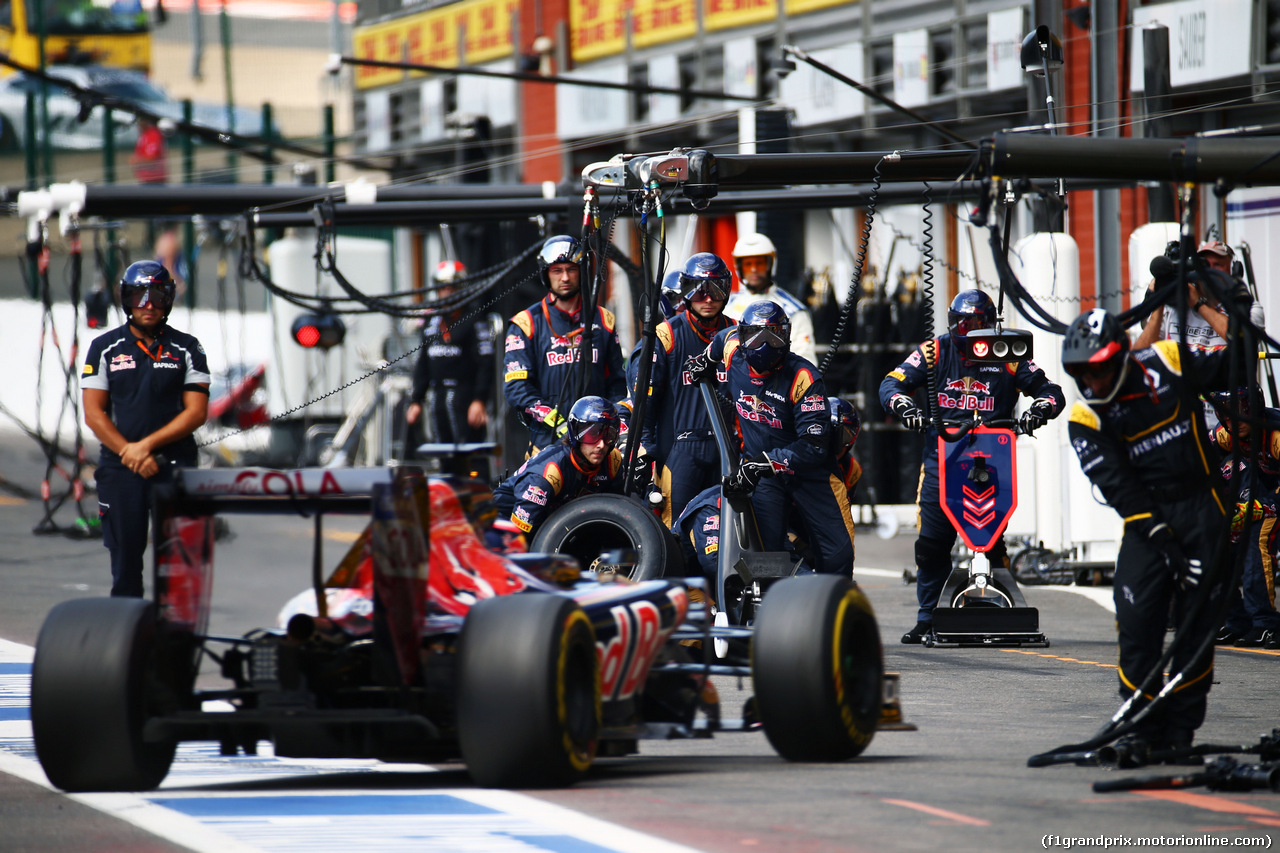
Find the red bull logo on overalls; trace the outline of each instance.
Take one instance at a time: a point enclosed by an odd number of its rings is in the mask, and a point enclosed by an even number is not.
[[[753,422],[763,424],[773,428],[781,428],[782,424],[773,405],[767,402],[761,397],[740,392],[735,407],[740,418]]]
[[[991,394],[991,386],[987,383],[970,377],[948,381],[937,394],[939,408],[957,409],[968,411],[990,412],[994,410],[995,401]]]

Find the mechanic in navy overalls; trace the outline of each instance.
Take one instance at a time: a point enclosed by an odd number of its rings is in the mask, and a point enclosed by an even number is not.
[[[564,436],[568,428],[563,412],[577,397],[575,361],[582,335],[581,290],[583,251],[580,242],[567,234],[549,237],[537,257],[540,279],[549,292],[545,299],[514,316],[508,328],[504,346],[504,390],[509,407],[530,429],[530,444],[535,451]],[[614,314],[601,305],[593,319],[591,363],[585,394],[599,396],[617,402],[627,395],[622,353],[616,332]]]
[[[493,332],[487,316],[461,321],[461,311],[431,315],[423,329],[423,344],[415,367],[409,405],[406,411],[406,421],[412,425],[420,419],[428,389],[432,394],[430,420],[433,441],[444,443],[483,442],[486,438],[486,428],[494,381]],[[439,263],[433,277],[440,299],[452,295],[454,283],[466,276],[466,267],[458,261],[447,260]]]
[[[494,502],[501,524],[494,524],[498,530],[513,528],[530,537],[548,515],[571,499],[584,494],[622,491],[622,456],[616,448],[621,425],[617,408],[612,402],[597,396],[587,396],[578,400],[569,411],[566,438],[534,454],[510,477],[498,486],[494,493]]]
[[[101,442],[99,465],[95,474],[104,541],[111,554],[113,596],[144,596],[143,557],[148,540],[152,480],[164,460],[180,466],[195,466],[198,448],[192,434],[205,422],[208,407],[210,376],[205,353],[196,338],[166,325],[177,290],[167,270],[155,261],[140,261],[128,267],[121,281],[121,302],[128,315],[127,323],[96,338],[89,347],[80,379],[86,423]]]
[[[823,383],[813,364],[789,351],[789,323],[783,307],[765,299],[748,305],[739,325],[720,331],[705,352],[691,357],[689,367],[695,376],[709,376],[722,363],[728,379],[722,386],[735,408],[744,461],[725,487],[750,493],[763,547],[769,551],[785,551],[788,509],[794,507],[813,538],[812,549],[817,558],[816,571],[851,576],[854,557],[854,530],[845,488],[829,451],[829,411]]]
[[[894,413],[908,429],[925,431],[918,495],[919,533],[915,546],[918,607],[917,625],[901,637],[902,643],[920,643],[932,630],[933,612],[952,568],[951,550],[958,534],[940,506],[939,495],[937,433],[910,396],[916,389],[925,387],[930,364],[936,364],[934,378],[939,416],[944,419],[969,419],[975,411],[986,420],[1012,418],[1019,393],[1035,398],[1022,417],[1022,426],[1028,433],[1060,414],[1065,406],[1064,392],[1031,361],[983,364],[971,363],[961,355],[959,343],[971,329],[993,328],[997,315],[991,298],[978,289],[969,289],[956,296],[948,311],[949,333],[917,347],[905,361],[891,371],[879,385],[879,399],[885,411]],[[1002,536],[987,554],[993,566],[1008,566],[1007,550]]]
[[[643,444],[646,455],[656,463],[656,481],[664,497],[662,520],[668,528],[693,496],[720,481],[719,454],[700,389],[684,366],[689,356],[705,351],[716,334],[734,323],[722,314],[732,285],[732,274],[723,260],[711,253],[697,253],[687,261],[678,278],[682,310],[657,326]],[[632,399],[640,392],[633,388]]]
[[[684,547],[687,565],[698,564],[713,588],[716,578],[721,523],[721,488],[716,486],[708,488],[693,498],[672,526],[672,532]],[[856,408],[842,398],[828,397],[828,407],[831,414],[830,451],[845,489],[846,499],[851,504],[863,470],[851,451],[861,430],[861,420]]]

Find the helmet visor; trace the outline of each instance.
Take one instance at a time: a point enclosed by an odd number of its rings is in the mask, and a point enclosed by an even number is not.
[[[963,337],[973,330],[990,328],[990,325],[984,316],[978,315],[966,315],[957,319],[953,328],[953,334]]]
[[[720,282],[710,279],[687,279],[681,278],[681,287],[684,298],[690,302],[713,301],[725,301],[728,297],[727,289],[721,286]]]
[[[569,263],[576,264],[580,263],[582,256],[581,248],[568,240],[560,240],[544,245],[539,252],[539,258],[546,267],[558,263]]]
[[[785,326],[765,326],[741,325],[739,334],[742,345],[749,349],[755,349],[766,346],[778,349],[786,349],[789,345],[789,328]]]
[[[166,284],[150,284],[146,285],[128,284],[121,284],[121,304],[127,311],[145,307],[152,307],[162,310],[167,310],[172,307],[174,299],[174,288],[172,283]]]
[[[579,443],[593,445],[603,442],[608,448],[616,445],[619,439],[619,426],[615,423],[594,423],[581,432],[578,439]]]

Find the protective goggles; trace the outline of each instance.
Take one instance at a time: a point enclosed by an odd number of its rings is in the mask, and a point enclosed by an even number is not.
[[[547,266],[559,263],[579,264],[582,259],[582,250],[580,246],[576,246],[567,241],[557,241],[543,247],[539,253],[539,257],[543,264]]]
[[[851,427],[841,425],[840,429],[839,440],[839,446],[842,452],[848,450],[856,442],[857,434]]]
[[[610,423],[595,423],[579,433],[578,442],[584,444],[597,444],[602,442],[607,446],[612,447],[618,442],[620,433],[618,425]]]
[[[956,323],[954,334],[963,337],[973,330],[990,328],[990,325],[985,318],[977,315],[961,317]]]
[[[144,285],[126,284],[121,284],[121,302],[123,307],[128,310],[146,307],[154,307],[161,310],[166,310],[172,307],[175,295],[175,288],[173,283]]]
[[[725,301],[728,297],[728,291],[712,280],[708,279],[699,280],[692,279],[681,281],[683,297],[690,302],[713,301]]]
[[[786,349],[789,345],[789,326],[764,326],[740,325],[739,338],[743,347],[750,349],[756,349],[764,346],[768,346],[776,349]]]

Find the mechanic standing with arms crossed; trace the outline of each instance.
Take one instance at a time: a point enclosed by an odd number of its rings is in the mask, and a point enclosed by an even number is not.
[[[805,304],[798,298],[774,282],[777,264],[777,250],[772,241],[765,235],[755,233],[742,236],[736,243],[732,252],[742,288],[732,293],[725,309],[725,315],[736,321],[740,320],[747,307],[761,299],[769,299],[784,308],[790,324],[791,351],[813,364],[817,365],[817,358],[812,318]]]
[[[433,393],[430,420],[434,441],[444,443],[484,442],[488,420],[488,403],[492,394],[494,368],[493,332],[486,316],[460,324],[461,310],[456,310],[446,315],[432,314],[423,330],[423,345],[415,367],[410,403],[406,411],[406,422],[416,424],[423,414],[423,401],[429,389]],[[466,275],[466,267],[459,262],[447,260],[439,263],[433,276],[439,298],[446,298],[453,293],[452,284]]]
[[[180,466],[195,466],[198,449],[192,434],[206,421],[210,379],[205,353],[196,338],[167,326],[176,288],[167,270],[155,261],[132,263],[121,280],[121,302],[128,315],[127,323],[96,338],[88,349],[80,381],[86,422],[102,444],[96,477],[104,543],[111,555],[112,596],[143,597],[143,555],[147,547],[152,483],[164,460]]]
[[[1073,405],[1068,432],[1084,472],[1125,522],[1113,580],[1120,656],[1118,672],[1122,697],[1132,696],[1160,659],[1172,600],[1181,642],[1169,663],[1170,672],[1181,672],[1183,682],[1163,700],[1160,716],[1149,716],[1125,736],[1135,748],[1178,749],[1190,746],[1195,732],[1203,722],[1212,679],[1213,645],[1208,643],[1203,656],[1192,659],[1200,640],[1215,631],[1214,615],[1229,573],[1219,564],[1226,553],[1230,499],[1207,443],[1203,412],[1187,379],[1192,376],[1209,389],[1226,387],[1229,380],[1226,350],[1179,346],[1171,341],[1159,341],[1152,347],[1131,352],[1128,336],[1114,317],[1100,308],[1081,314],[1068,328],[1063,342],[1062,365],[1078,384],[1083,400]],[[1193,624],[1184,624],[1202,579],[1213,585]],[[1163,676],[1145,689],[1152,697],[1163,687]]]
[[[583,328],[581,283],[584,253],[580,241],[566,234],[547,238],[537,258],[540,279],[549,292],[545,298],[512,318],[505,339],[504,391],[508,404],[530,430],[531,454],[566,435],[568,424],[563,412],[577,397],[575,368]],[[600,396],[614,402],[625,399],[627,393],[621,348],[616,334],[614,314],[598,305],[588,349],[591,361],[585,395]]]
[[[648,456],[657,462],[657,483],[665,498],[662,514],[663,525],[669,528],[695,494],[720,482],[719,455],[701,391],[684,365],[690,355],[703,352],[718,332],[734,324],[723,313],[733,280],[727,265],[713,253],[698,253],[688,260],[678,275],[680,310],[657,326],[646,423],[642,444]],[[633,389],[632,400],[637,397],[641,389]]]
[[[1063,392],[1033,361],[976,364],[964,359],[959,344],[970,330],[995,327],[996,308],[988,295],[974,288],[957,294],[948,311],[948,334],[916,347],[905,361],[888,373],[879,386],[879,399],[885,411],[894,413],[908,429],[925,432],[920,482],[918,490],[919,534],[915,545],[918,608],[917,625],[901,637],[901,643],[919,644],[933,631],[933,612],[952,568],[951,551],[957,532],[940,505],[937,444],[938,436],[925,411],[918,408],[910,395],[917,389],[926,386],[929,369],[935,369],[937,402],[941,419],[971,418],[975,411],[988,420],[1012,418],[1019,392],[1035,399],[1021,418],[1022,431],[1030,433],[1061,413],[1066,404]],[[1008,567],[1007,550],[1002,536],[988,554],[992,565]]]
[[[812,537],[811,548],[817,557],[816,571],[852,577],[854,554],[854,530],[844,482],[829,447],[830,414],[823,383],[814,365],[789,350],[789,325],[784,309],[770,300],[760,300],[747,307],[739,324],[719,332],[705,352],[690,357],[688,368],[696,378],[714,377],[720,363],[727,375],[726,389],[735,408],[745,459],[724,487],[750,494],[763,545],[766,551],[785,551],[788,509],[795,508]]]

